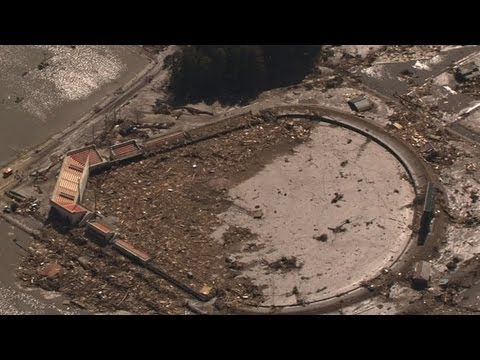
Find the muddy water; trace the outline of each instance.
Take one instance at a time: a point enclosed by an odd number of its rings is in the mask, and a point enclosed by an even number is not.
[[[80,46],[73,48],[69,46],[0,46],[0,164],[13,157],[23,149],[43,141],[84,114],[97,102],[106,95],[114,92],[146,66],[148,60],[139,54],[135,48],[124,46]]]
[[[34,146],[46,140],[53,134],[61,130],[82,116],[104,97],[114,92],[131,79],[148,64],[148,59],[141,55],[138,48],[127,46],[25,46],[0,46],[0,164],[4,164],[26,149]],[[69,314],[73,311],[63,303],[64,299],[57,294],[22,288],[15,274],[21,258],[26,252],[22,248],[28,248],[31,239],[25,234],[0,220],[0,314]]]

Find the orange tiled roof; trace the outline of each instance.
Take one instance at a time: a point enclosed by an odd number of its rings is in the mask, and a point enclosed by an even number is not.
[[[103,224],[96,222],[88,222],[89,225],[95,228],[104,234],[107,234],[112,232],[112,230]]]

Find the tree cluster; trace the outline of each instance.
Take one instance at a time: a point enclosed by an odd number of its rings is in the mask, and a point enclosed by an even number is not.
[[[271,88],[288,85],[301,81],[310,71],[320,51],[320,46],[302,45],[196,45],[185,47],[172,68],[172,75],[170,83],[170,88],[175,103],[184,103],[201,101],[212,102],[217,100],[223,103],[236,103],[248,100],[254,97],[261,91]]]

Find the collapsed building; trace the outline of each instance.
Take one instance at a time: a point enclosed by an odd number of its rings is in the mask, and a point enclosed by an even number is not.
[[[50,200],[51,212],[63,223],[69,226],[85,226],[85,235],[100,246],[105,246],[111,243],[115,249],[129,257],[144,263],[151,259],[149,255],[142,251],[135,248],[125,240],[117,239],[117,234],[108,225],[98,222],[95,218],[97,214],[81,205],[89,175],[96,170],[104,169],[118,162],[135,158],[144,155],[143,147],[135,140],[130,140],[125,142],[114,145],[109,148],[109,159],[105,160],[100,154],[95,145],[85,147],[68,152],[65,156]]]
[[[143,151],[138,143],[134,139],[126,142],[114,145],[110,147],[110,157],[109,161],[103,159],[95,145],[93,145],[70,151],[65,155],[50,202],[52,211],[63,221],[70,225],[77,225],[92,212],[81,205],[89,175],[93,172],[109,166],[114,162],[126,160],[142,155]]]
[[[457,68],[455,73],[455,77],[458,82],[463,82],[471,79],[476,77],[480,75],[480,67],[479,65],[480,61],[476,60],[478,61],[472,61],[468,63]]]
[[[78,203],[81,202],[88,178],[91,169],[103,163],[103,160],[94,145],[68,152],[64,158],[53,193],[50,200],[51,208],[57,216],[71,225],[77,224],[86,216],[89,211]]]
[[[110,159],[113,161],[120,161],[137,157],[142,155],[143,151],[135,139],[114,145],[110,147]]]
[[[100,245],[103,246],[107,245],[114,236],[116,234],[109,227],[103,224],[96,221],[91,221],[86,223],[86,235],[91,238]]]
[[[360,96],[355,98],[348,101],[347,102],[347,103],[353,111],[358,112],[364,112],[370,110],[374,107],[374,104],[368,99],[364,96]]]

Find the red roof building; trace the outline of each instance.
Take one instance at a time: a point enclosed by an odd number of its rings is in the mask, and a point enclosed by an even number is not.
[[[88,210],[77,204],[82,200],[89,174],[90,168],[103,162],[94,145],[84,148],[68,152],[63,161],[54,190],[51,197],[51,205],[61,217],[65,218],[72,224],[77,224],[88,211]]]
[[[134,157],[142,154],[144,152],[140,148],[135,140],[129,140],[129,141],[111,146],[110,151],[110,156],[112,160],[120,160]]]
[[[103,161],[95,146],[91,144],[90,146],[75,150],[68,152],[67,155],[72,158],[80,164],[85,165],[88,159],[90,167],[97,165],[103,162]]]
[[[132,258],[139,261],[143,263],[147,262],[151,260],[151,256],[144,252],[136,248],[127,241],[123,239],[118,239],[113,242],[113,247],[128,257]]]
[[[107,226],[98,222],[92,222],[87,222],[86,234],[94,240],[96,240],[102,245],[106,245],[112,239],[115,234],[116,233]]]

